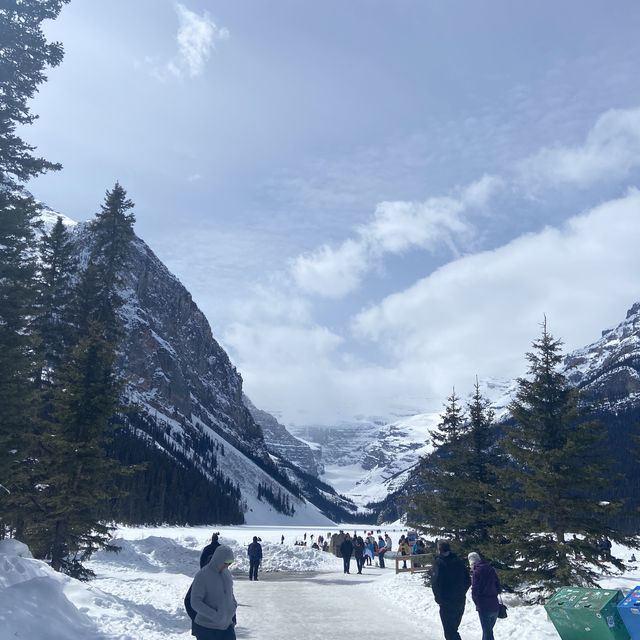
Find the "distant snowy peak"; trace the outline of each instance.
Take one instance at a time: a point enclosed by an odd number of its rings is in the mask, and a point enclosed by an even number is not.
[[[568,378],[572,384],[581,388],[588,395],[596,397],[610,405],[627,405],[640,403],[640,301],[630,308],[624,321],[614,328],[603,331],[601,338],[592,344],[569,354],[565,359]]]
[[[244,393],[243,400],[245,405],[249,410],[256,423],[261,427],[267,449],[272,453],[284,458],[311,475],[318,476],[323,468],[315,457],[312,448],[306,443],[292,435],[274,416],[265,411],[258,409]]]
[[[58,218],[61,218],[64,225],[68,228],[73,228],[77,226],[78,222],[50,208],[40,201],[36,201],[41,207],[41,212],[39,216],[43,223],[46,231],[48,232],[53,228],[56,223]]]

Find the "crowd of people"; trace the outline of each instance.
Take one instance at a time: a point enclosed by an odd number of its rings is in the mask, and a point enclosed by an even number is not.
[[[461,640],[458,630],[465,608],[467,592],[470,588],[482,630],[482,640],[494,640],[493,629],[502,606],[500,599],[501,586],[496,572],[489,562],[478,553],[473,552],[468,555],[468,568],[460,557],[453,552],[448,541],[436,541],[436,553],[431,570],[431,585],[435,601],[438,605],[445,640]],[[192,634],[199,640],[235,640],[236,609],[237,605],[233,592],[233,580],[229,568],[235,559],[231,547],[220,544],[218,533],[214,533],[211,542],[203,550],[200,557],[200,568],[185,598],[185,607],[192,621]],[[379,568],[385,568],[384,555],[393,550],[393,543],[389,535],[371,531],[359,536],[355,530],[353,536],[341,530],[338,534],[319,535],[315,541],[312,533],[308,541],[306,532],[301,541],[296,540],[293,545],[306,546],[331,553],[343,559],[344,574],[350,574],[351,558],[355,559],[357,573],[362,574],[363,567],[373,564],[375,557]],[[411,532],[402,536],[398,542],[397,555],[406,556],[409,563],[427,552],[426,542]],[[260,537],[254,536],[247,549],[250,567],[248,576],[251,581],[258,581],[258,570],[263,556]],[[280,542],[284,545],[284,534]]]

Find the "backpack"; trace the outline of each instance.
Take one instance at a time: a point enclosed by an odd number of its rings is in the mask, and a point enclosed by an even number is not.
[[[191,593],[192,589],[192,585],[191,585],[184,599],[184,606],[187,613],[192,622],[195,620],[197,613],[193,608],[190,601]]]

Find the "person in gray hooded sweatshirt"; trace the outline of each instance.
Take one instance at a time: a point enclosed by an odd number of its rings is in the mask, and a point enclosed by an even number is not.
[[[197,614],[193,623],[193,632],[198,640],[235,640],[235,616],[237,604],[233,591],[233,578],[228,568],[234,559],[233,550],[225,545],[221,545],[215,551],[209,563],[196,574],[191,589],[191,605]]]

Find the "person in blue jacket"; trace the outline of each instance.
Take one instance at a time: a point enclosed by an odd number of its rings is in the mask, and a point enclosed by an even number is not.
[[[248,554],[250,566],[249,573],[249,579],[256,581],[258,580],[258,569],[263,556],[262,551],[262,546],[260,545],[258,537],[254,536],[253,541],[248,547]]]

